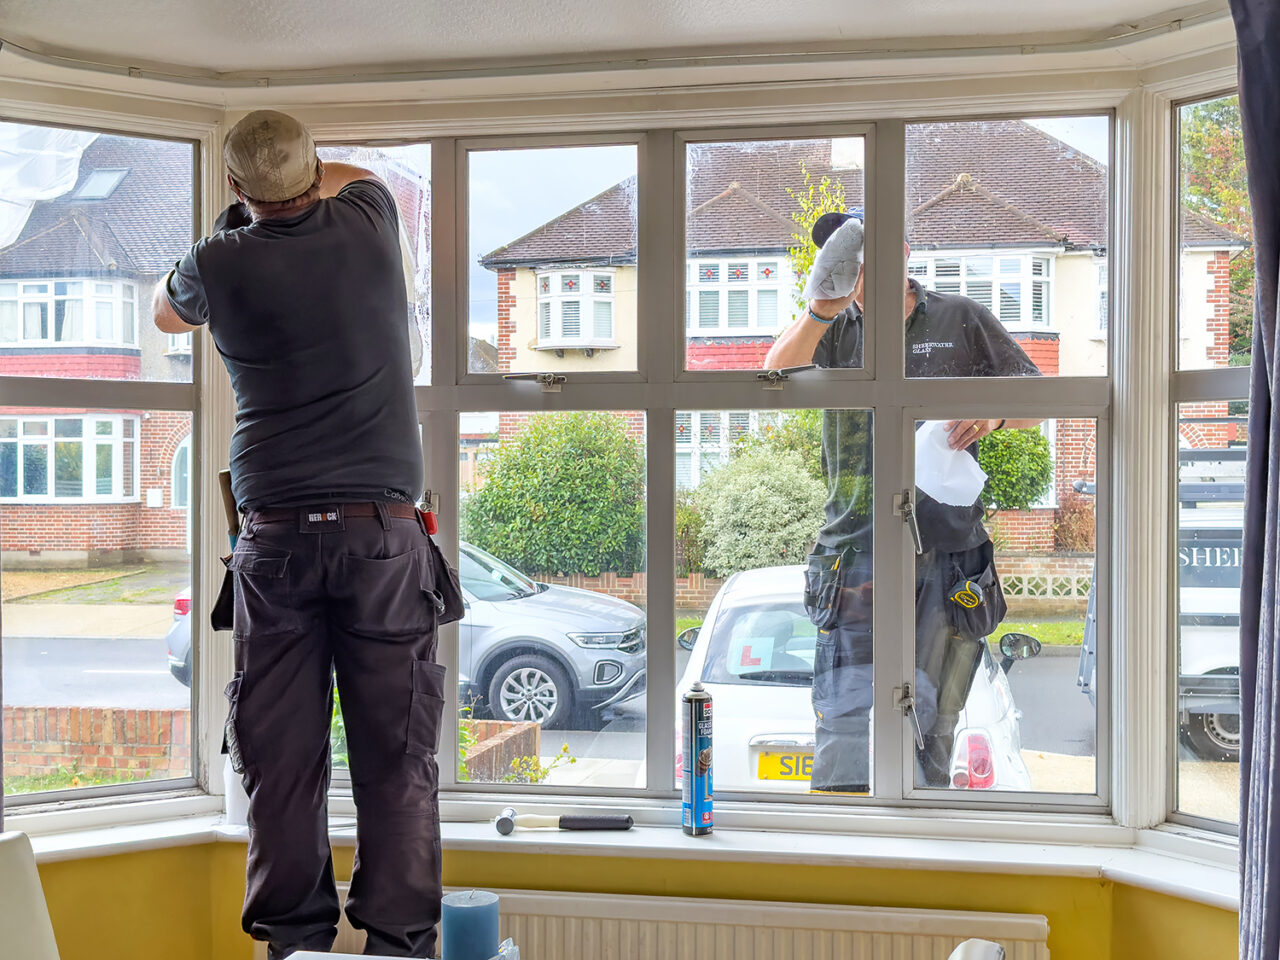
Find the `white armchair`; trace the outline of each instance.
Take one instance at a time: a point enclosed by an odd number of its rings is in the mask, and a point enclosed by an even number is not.
[[[59,960],[59,955],[33,851],[28,836],[19,832],[0,833],[0,943],[4,944],[4,956],[24,960]]]

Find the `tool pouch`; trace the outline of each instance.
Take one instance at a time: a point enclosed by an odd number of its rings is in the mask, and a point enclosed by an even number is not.
[[[994,562],[994,548],[989,540],[973,553],[977,558],[972,570],[964,570],[953,560],[950,566],[952,587],[948,591],[945,604],[949,620],[955,634],[964,640],[976,640],[992,635],[1005,617],[1008,609]]]
[[[840,583],[842,576],[842,553],[824,555],[811,554],[805,576],[804,605],[811,622],[821,630],[830,630],[837,624],[838,616]]]
[[[464,601],[461,592],[458,572],[449,564],[432,537],[428,535],[429,562],[432,580],[432,587],[438,607],[438,626],[460,620],[465,614]]]
[[[227,569],[217,597],[211,611],[210,618],[212,629],[216,631],[233,629],[234,611],[234,575],[231,570]],[[231,556],[220,558],[224,566],[228,565]]]

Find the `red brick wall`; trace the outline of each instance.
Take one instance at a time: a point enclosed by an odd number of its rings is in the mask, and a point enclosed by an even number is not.
[[[80,771],[129,773],[137,778],[152,776],[180,777],[191,773],[191,730],[188,710],[141,710],[95,707],[7,707],[3,708],[3,761],[5,776],[12,777],[47,774],[62,768],[77,767]]]
[[[1227,251],[1216,251],[1207,268],[1209,274],[1213,279],[1213,284],[1207,299],[1214,311],[1207,321],[1207,329],[1213,340],[1206,353],[1211,367],[1226,367],[1229,361],[1229,332],[1230,256]]]
[[[724,370],[763,369],[765,357],[775,340],[772,336],[757,337],[694,337],[687,340],[686,355],[686,368],[690,370]]]
[[[1179,435],[1193,448],[1226,448],[1232,440],[1243,439],[1244,432],[1242,424],[1189,423],[1179,422]],[[1202,418],[1225,418],[1228,414],[1228,403],[1224,401],[1214,402],[1179,404],[1178,413],[1180,421]]]
[[[997,541],[999,553],[1040,553],[1051,552],[1054,547],[1054,528],[1055,510],[1051,508],[1039,508],[1023,511],[998,511],[988,526]]]
[[[141,351],[127,354],[58,353],[54,354],[20,354],[16,355],[0,352],[0,375],[88,379],[139,380],[141,373]]]
[[[501,412],[499,416],[498,439],[502,441],[511,438],[531,417],[544,416],[548,414],[521,412]],[[616,411],[613,415],[624,418],[627,423],[627,430],[630,435],[642,441],[645,435],[645,414],[634,411]]]
[[[638,572],[626,577],[606,571],[596,578],[580,574],[565,575],[533,574],[534,578],[543,582],[577,588],[605,594],[643,606],[647,603],[647,573]],[[676,578],[676,608],[695,608],[703,610],[708,608],[723,583],[722,579],[710,578],[699,572],[688,576]]]
[[[511,289],[515,274],[515,270],[502,270],[497,272],[497,294],[498,298],[497,315],[497,340],[498,368],[500,372],[511,372],[516,354],[512,340],[516,327],[511,315],[516,299]]]
[[[190,432],[191,415],[177,412],[93,411],[139,415],[138,439],[139,459],[136,501],[124,503],[43,504],[5,504],[0,511],[0,549],[6,552],[74,551],[103,552],[187,549],[187,510],[172,508],[172,460],[178,446]],[[159,488],[162,492],[162,507],[146,507],[146,490]],[[40,409],[40,415],[75,414],[87,413],[82,409]],[[7,408],[0,412],[21,412]]]

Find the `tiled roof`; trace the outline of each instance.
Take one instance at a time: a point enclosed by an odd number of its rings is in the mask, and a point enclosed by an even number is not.
[[[101,135],[83,152],[76,187],[60,198],[35,204],[19,238],[0,252],[0,277],[71,275],[155,276],[166,272],[193,242],[193,148],[186,144]],[[128,172],[109,196],[100,200],[76,199],[75,192],[95,170],[127,168]]]
[[[912,211],[908,239],[919,246],[951,248],[1027,245],[1031,244],[1104,249],[1107,242],[1107,167],[1054,137],[1020,120],[974,122],[913,124],[907,127],[907,208]],[[773,142],[702,144],[689,149],[687,241],[691,254],[734,252],[781,252],[794,243],[792,213],[799,207],[785,189],[799,187],[802,163],[815,182],[826,176],[844,185],[847,207],[864,206],[863,170],[832,168],[830,139]],[[634,261],[635,245],[630,179],[480,260],[489,269],[554,262],[585,262],[622,256]],[[1229,229],[1184,210],[1184,241],[1191,245],[1237,245],[1244,242]]]

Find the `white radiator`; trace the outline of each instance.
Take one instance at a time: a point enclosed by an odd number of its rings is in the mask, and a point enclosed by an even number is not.
[[[959,943],[973,936],[1003,944],[1009,960],[1049,960],[1047,919],[1041,915],[830,906],[826,905],[498,890],[502,905],[502,936],[513,938],[520,948],[521,960],[946,960]],[[352,929],[343,918],[333,952],[360,953],[365,935]],[[265,946],[259,943],[256,958],[265,960]],[[340,884],[340,897],[345,900],[346,888]]]

